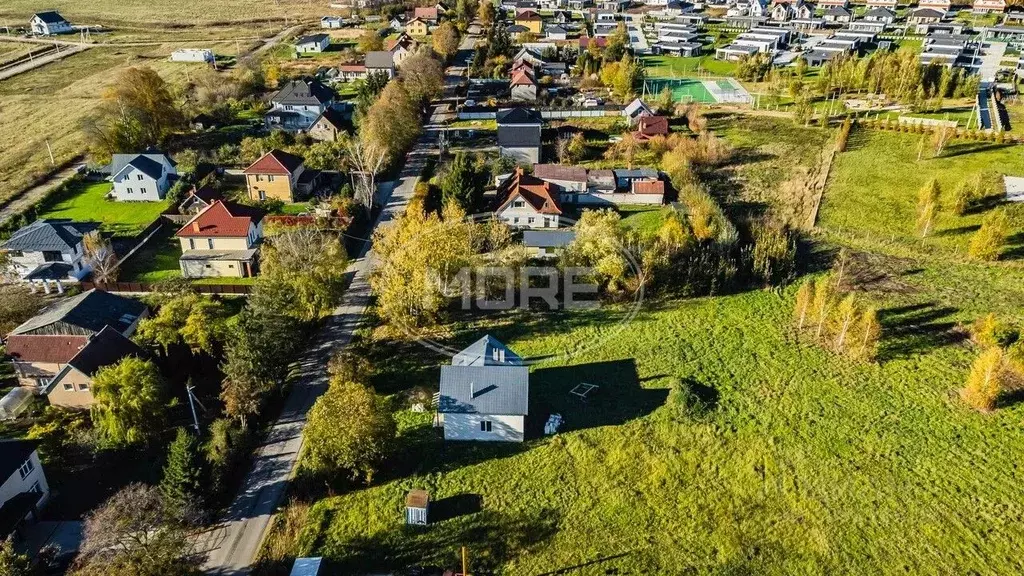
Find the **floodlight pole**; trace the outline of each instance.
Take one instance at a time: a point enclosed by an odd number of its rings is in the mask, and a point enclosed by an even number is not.
[[[195,408],[192,389],[193,391],[194,387],[190,383],[186,388],[195,429],[197,435],[201,434],[200,433],[200,429]]]

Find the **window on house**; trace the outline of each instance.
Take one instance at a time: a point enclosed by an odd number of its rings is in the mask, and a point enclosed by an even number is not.
[[[273,182],[274,180],[274,176],[272,175],[268,175],[268,182]]]
[[[20,466],[19,471],[21,479],[25,479],[34,469],[34,465],[31,458],[29,458]]]
[[[79,391],[89,391],[90,387],[88,383],[83,383],[79,385]]]
[[[24,255],[23,251],[17,250],[9,250],[8,252],[9,256],[14,257],[21,257]]]
[[[535,222],[535,218],[533,217],[529,217],[527,221],[529,223],[527,224],[532,224]]]
[[[258,174],[256,175],[255,176],[255,181],[258,182],[262,181],[262,176]]]
[[[73,384],[69,383],[65,383],[64,385],[63,383],[63,390],[66,391],[72,391],[75,389],[74,388]]]
[[[132,194],[133,193],[133,189],[131,187],[127,187],[126,190],[128,194]]]
[[[59,251],[42,251],[44,262],[57,262],[62,261],[62,253]]]
[[[519,217],[514,217],[513,219],[513,223],[515,224],[519,224]]]
[[[525,202],[521,200],[517,200],[513,202],[512,206],[515,208],[521,208],[525,206]]]
[[[214,241],[211,237],[209,240],[208,238],[208,247],[210,250],[214,249]]]
[[[260,200],[266,200],[266,196],[265,192],[261,190],[258,194]]]
[[[482,432],[491,432],[492,430],[492,422],[490,421],[481,421],[480,424],[480,428]]]
[[[191,250],[195,250],[195,240],[191,238],[189,240],[189,249]]]
[[[42,490],[39,482],[37,481],[33,483],[33,484],[29,491],[29,492],[33,493],[37,493],[41,494]]]
[[[235,265],[233,264],[228,264],[228,268],[231,268],[229,269],[233,270],[235,269]]]
[[[142,181],[144,178],[145,177],[141,174],[140,174],[138,175],[137,176],[137,180]]]
[[[205,266],[206,269],[211,269],[213,265],[207,264]]]

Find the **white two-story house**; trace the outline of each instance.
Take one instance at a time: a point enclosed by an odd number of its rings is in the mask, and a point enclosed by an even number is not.
[[[165,154],[157,153],[145,153],[141,154],[114,154],[111,166],[111,180],[113,184],[112,196],[119,201],[145,201],[154,202],[163,200],[177,175],[175,163]]]
[[[52,35],[70,33],[73,29],[71,23],[66,20],[56,11],[46,11],[34,14],[30,22],[30,27],[33,33],[39,35]]]
[[[268,128],[297,132],[308,130],[327,108],[333,105],[335,98],[333,91],[315,79],[290,81],[271,97],[271,110],[265,114],[265,122]]]
[[[91,271],[84,259],[84,240],[86,236],[98,233],[98,224],[91,222],[78,222],[62,219],[40,219],[18,230],[5,242],[0,247],[9,256],[12,272],[24,281],[40,283],[49,291],[49,281],[56,281],[58,289],[62,291],[60,281],[80,281]]]
[[[497,193],[498,203],[494,211],[496,218],[515,228],[558,228],[562,211],[557,197],[559,193],[551,183],[524,173],[521,167],[517,167],[515,172],[498,187]]]
[[[438,404],[438,420],[443,422],[444,440],[465,440],[523,442],[525,435],[525,418],[528,413],[529,383],[529,368],[523,365],[521,358],[500,342],[488,335],[482,338],[454,356],[450,365],[441,366],[440,389]]]
[[[176,233],[181,245],[182,253],[179,262],[183,278],[229,277],[250,277],[256,274],[258,244],[263,236],[263,212],[253,207],[217,200],[212,205],[195,216]]]
[[[4,512],[3,517],[11,523],[6,528],[17,529],[28,519],[38,519],[38,511],[49,500],[50,492],[46,477],[37,450],[38,442],[29,440],[0,440],[0,507]]]

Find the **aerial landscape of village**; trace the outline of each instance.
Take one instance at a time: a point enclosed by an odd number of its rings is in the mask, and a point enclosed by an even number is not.
[[[406,0],[0,0],[0,576],[233,576],[661,574],[700,575],[1024,575],[1024,96],[1024,0]]]

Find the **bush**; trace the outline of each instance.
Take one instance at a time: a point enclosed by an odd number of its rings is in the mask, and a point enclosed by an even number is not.
[[[1019,331],[1009,324],[997,318],[995,314],[991,313],[979,319],[973,324],[971,332],[973,340],[979,345],[986,348],[995,347],[1006,347],[1017,341],[1019,337]]]

